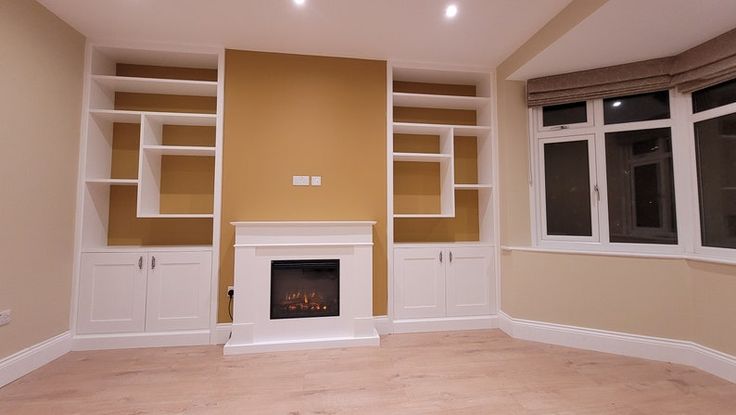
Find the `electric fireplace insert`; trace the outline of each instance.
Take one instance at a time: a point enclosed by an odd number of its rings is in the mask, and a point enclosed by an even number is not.
[[[335,259],[318,260],[271,260],[271,302],[270,319],[280,319],[319,317],[339,316],[339,260]]]

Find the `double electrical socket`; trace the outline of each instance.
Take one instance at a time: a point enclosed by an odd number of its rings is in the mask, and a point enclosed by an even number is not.
[[[292,176],[292,186],[309,186],[311,182],[311,186],[321,186],[321,176]]]
[[[2,326],[10,323],[11,319],[11,311],[9,308],[8,310],[4,310],[0,311],[0,326]]]

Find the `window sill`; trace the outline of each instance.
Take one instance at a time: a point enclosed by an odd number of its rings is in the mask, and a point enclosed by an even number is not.
[[[665,254],[632,252],[619,252],[591,250],[573,249],[545,248],[538,247],[512,246],[502,245],[500,249],[504,252],[530,252],[543,253],[564,254],[619,257],[640,258],[663,259],[670,259],[692,261],[702,262],[726,265],[736,265],[736,259],[718,258],[694,254]]]

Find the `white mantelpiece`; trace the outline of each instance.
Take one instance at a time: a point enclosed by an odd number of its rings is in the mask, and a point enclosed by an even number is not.
[[[232,354],[333,347],[368,346],[378,346],[379,340],[372,314],[372,233],[373,221],[314,221],[304,222],[233,222],[236,231],[235,242],[235,290],[232,335],[224,348],[224,354]],[[340,315],[333,317],[318,317],[270,320],[271,260],[296,260],[300,259],[338,259],[340,263]]]

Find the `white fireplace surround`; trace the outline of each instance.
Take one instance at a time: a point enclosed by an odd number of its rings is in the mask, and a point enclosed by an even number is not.
[[[224,349],[226,355],[234,354],[336,347],[367,346],[379,346],[379,340],[372,313],[372,279],[373,221],[286,221],[282,222],[232,222],[235,229],[235,289],[232,334]],[[340,316],[270,320],[270,308],[271,260],[300,260],[304,259],[338,259],[340,263]]]

